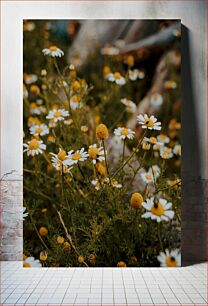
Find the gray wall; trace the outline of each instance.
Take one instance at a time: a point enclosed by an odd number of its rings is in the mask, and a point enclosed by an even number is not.
[[[207,177],[207,64],[207,26],[206,22],[207,8],[207,1],[159,1],[95,2],[87,3],[76,1],[76,5],[71,1],[57,2],[29,2],[3,1],[2,6],[2,93],[1,101],[2,105],[1,116],[1,178],[5,173],[16,170],[6,178],[2,185],[7,193],[7,200],[1,206],[1,260],[12,260],[21,259],[22,249],[22,225],[21,221],[22,189],[22,116],[21,94],[22,84],[22,19],[33,18],[42,19],[47,18],[62,19],[87,19],[94,15],[98,19],[118,18],[123,19],[156,19],[181,19],[183,25],[182,50],[182,84],[183,88],[182,129],[183,160],[182,164],[183,186],[182,227],[182,258],[183,264],[202,261],[207,259],[207,240],[206,233],[208,228],[207,197],[205,192],[208,188]]]

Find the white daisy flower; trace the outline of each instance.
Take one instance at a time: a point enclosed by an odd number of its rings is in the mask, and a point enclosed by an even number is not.
[[[135,103],[133,101],[129,100],[126,98],[122,98],[121,101],[121,103],[125,105],[126,107],[127,112],[134,113],[135,113],[137,108]]]
[[[48,128],[55,128],[57,126],[57,122],[54,121],[54,119],[50,119],[49,122],[48,126],[50,127]]]
[[[27,142],[27,144],[24,143],[23,146],[27,149],[23,150],[23,152],[27,152],[27,156],[34,156],[40,154],[42,154],[44,149],[45,151],[46,149],[46,145],[42,143],[44,142],[42,140],[38,140],[34,138]]]
[[[136,81],[139,77],[139,79],[143,79],[145,76],[144,72],[142,70],[134,69],[133,70],[129,70],[129,73],[128,71],[129,79],[132,81]]]
[[[174,211],[170,210],[168,210],[172,207],[172,203],[168,202],[164,199],[159,199],[159,200],[153,197],[150,197],[152,198],[146,200],[146,202],[143,202],[142,205],[148,212],[144,213],[142,216],[142,218],[152,218],[150,219],[155,220],[158,222],[164,221],[168,221],[174,217]]]
[[[91,183],[95,188],[96,190],[100,190],[101,186],[101,185],[98,179],[94,179],[96,180],[92,180]]]
[[[25,83],[29,85],[36,82],[38,80],[38,76],[34,74],[26,74],[25,72],[24,77],[24,79]]]
[[[158,261],[160,262],[160,266],[163,267],[180,267],[181,265],[181,254],[178,249],[177,249],[170,251],[166,249],[165,252],[160,252],[160,253],[157,257]]]
[[[125,140],[126,138],[131,139],[135,138],[134,137],[135,132],[130,129],[122,127],[122,128],[120,127],[116,129],[115,128],[114,133],[115,135],[120,137],[121,139]]]
[[[25,21],[23,24],[23,30],[26,31],[30,32],[34,30],[35,28],[35,23],[31,21]]]
[[[37,267],[42,267],[42,266],[39,260],[34,258],[35,257],[27,257],[23,262],[23,266],[24,268]]]
[[[46,55],[53,57],[62,57],[64,54],[64,52],[56,46],[51,46],[48,48],[46,48],[42,50],[43,54]]]
[[[62,150],[60,147],[59,149],[59,153],[57,154],[53,153],[49,153],[52,155],[52,164],[56,169],[56,170],[61,172],[61,174],[63,170],[63,173],[70,173],[70,172],[72,168],[71,166],[70,168],[66,165],[64,165],[64,161],[67,159],[67,155],[65,150]]]
[[[181,156],[181,145],[180,144],[176,144],[173,149],[173,153],[176,155]]]
[[[152,172],[151,172],[147,171],[149,172],[144,172],[140,174],[142,179],[146,184],[150,184],[154,182],[154,178]]]
[[[82,106],[82,104],[80,100],[80,97],[76,95],[73,95],[70,99],[70,105],[73,110],[78,109],[76,108],[81,108]]]
[[[165,146],[161,146],[163,147],[160,147],[160,157],[164,159],[169,159],[173,157],[173,152],[171,148]]]
[[[163,99],[162,95],[156,93],[152,95],[151,94],[150,100],[150,104],[155,108],[156,108],[162,105],[163,103]]]
[[[149,117],[148,116],[147,114],[143,115],[139,114],[141,115],[137,116],[137,120],[140,125],[142,125],[143,130],[144,129],[157,130],[161,130],[161,122],[157,122],[157,120],[153,115]]]
[[[30,113],[33,114],[40,115],[46,113],[46,108],[44,106],[40,106],[38,105],[34,102],[33,101],[30,105]]]
[[[24,83],[23,86],[23,99],[27,99],[28,97],[28,91]]]
[[[70,166],[74,164],[76,164],[81,161],[85,161],[89,156],[89,154],[88,153],[84,151],[84,148],[80,148],[82,149],[76,151],[72,150],[68,152],[67,159],[63,161],[64,166],[65,165],[69,165]]]
[[[118,183],[118,181],[114,179],[111,179],[111,180],[107,178],[106,177],[105,181],[108,180],[110,180],[108,182],[111,186],[119,189],[122,188],[122,184]]]
[[[68,117],[69,116],[69,112],[64,109],[52,109],[54,110],[50,110],[48,116],[47,114],[46,119],[53,119],[55,123],[59,121],[62,121],[66,118],[64,117]]]
[[[125,41],[123,39],[119,39],[115,41],[115,46],[119,48],[123,48],[125,45]]]
[[[72,125],[73,121],[74,120],[70,118],[65,120],[64,119],[64,124],[68,126]]]
[[[160,176],[161,172],[161,170],[159,166],[155,165],[154,164],[151,168],[150,167],[148,172],[152,174],[153,174],[154,178],[155,179],[156,179]]]
[[[140,79],[144,79],[145,75],[144,71],[140,70],[138,70],[138,78]]]
[[[157,140],[162,143],[165,144],[170,142],[170,138],[166,135],[165,134],[161,134],[157,136]]]
[[[88,150],[89,158],[92,159],[93,164],[96,164],[97,162],[101,162],[105,160],[104,151],[103,147],[97,148],[97,145],[95,144],[91,145],[90,145]]]
[[[125,79],[119,72],[114,72],[116,73],[110,73],[108,76],[108,80],[112,82],[114,82],[118,85],[122,85],[121,86],[125,84],[126,84],[126,80]]]
[[[155,145],[163,146],[162,145],[164,144],[162,143],[157,141],[157,138],[153,137],[147,138],[148,137],[144,137],[143,142],[148,143]]]
[[[118,48],[111,46],[105,46],[100,50],[102,51],[100,51],[102,55],[111,55],[109,56],[118,55],[119,53],[119,48]]]
[[[129,79],[132,81],[133,81],[137,80],[138,76],[138,69],[133,69],[135,70],[129,70],[128,75],[129,75]]]
[[[48,129],[47,125],[43,124],[39,125],[34,125],[30,127],[30,134],[31,134],[35,136],[43,136],[49,133],[49,127]]]
[[[23,207],[23,220],[25,220],[25,218],[30,214],[26,211],[26,207]]]

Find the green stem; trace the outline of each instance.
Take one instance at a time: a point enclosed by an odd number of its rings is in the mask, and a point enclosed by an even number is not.
[[[160,229],[161,231],[160,223],[158,223],[158,228],[157,226],[158,230],[158,237],[160,244],[161,250],[163,251],[164,250],[161,238],[161,236]]]
[[[65,81],[64,78],[61,73],[56,60],[54,57],[54,64],[57,71],[60,77],[63,82]],[[63,89],[64,91],[69,104],[69,111],[71,111],[70,102],[70,97],[63,83]]]
[[[136,148],[129,157],[123,165],[117,169],[113,175],[112,175],[111,179],[112,179],[123,169],[126,164],[128,164],[129,160],[130,161],[137,151],[137,150],[141,144],[145,136],[146,132],[147,131],[145,131],[142,138],[141,139],[138,143]]]
[[[108,176],[109,175],[109,171],[108,167],[107,158],[106,150],[104,140],[102,140],[102,144],[104,151],[105,163]]]

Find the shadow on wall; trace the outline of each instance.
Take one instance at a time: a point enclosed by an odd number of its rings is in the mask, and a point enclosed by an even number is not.
[[[189,29],[182,25],[182,75],[182,111],[181,109],[182,123],[182,186],[182,240],[181,244],[182,254],[182,266],[197,263],[207,260],[207,229],[208,229],[206,216],[207,212],[207,207],[206,194],[207,184],[206,180],[202,179],[202,174],[201,172],[203,168],[201,156],[201,149],[199,143],[199,137],[198,124],[196,116],[197,108],[197,102],[202,103],[205,101],[194,101],[193,86],[193,74],[191,62],[189,38],[190,34]]]

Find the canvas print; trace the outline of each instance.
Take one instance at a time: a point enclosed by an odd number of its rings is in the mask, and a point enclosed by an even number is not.
[[[181,231],[181,124],[180,116],[181,102],[181,79],[180,75],[181,59],[181,27],[180,20],[23,20],[23,153],[24,195],[23,205],[24,243],[23,266],[29,267],[176,267],[181,265],[180,239]]]

